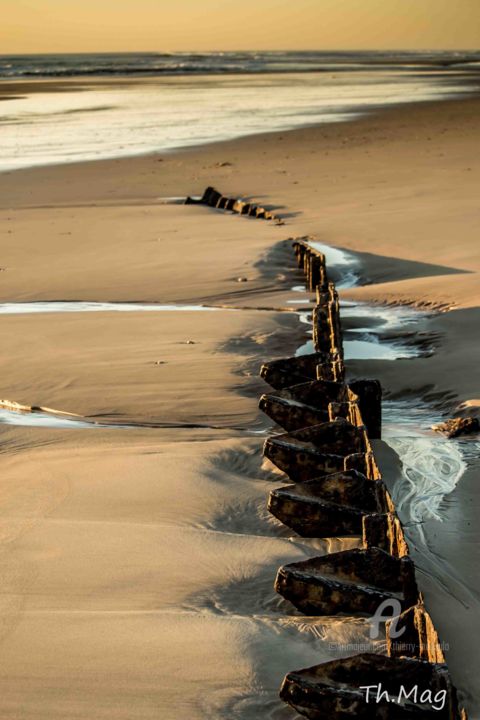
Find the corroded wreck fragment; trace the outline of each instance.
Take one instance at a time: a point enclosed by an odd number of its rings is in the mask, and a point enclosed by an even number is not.
[[[315,291],[318,287],[327,292],[329,284],[327,275],[325,256],[320,252],[310,247],[308,243],[302,239],[298,239],[293,242],[293,247],[299,268],[303,269],[305,276],[308,289]]]
[[[459,720],[465,716],[459,711],[456,693],[446,666],[408,658],[391,658],[374,654],[364,654],[321,664],[313,667],[288,673],[283,682],[279,696],[298,712],[311,720],[350,720],[354,718],[365,720],[437,720]],[[377,689],[379,685],[387,693],[377,702]],[[402,686],[408,694],[417,688],[417,694],[405,699],[405,693],[401,693]],[[368,694],[368,703],[366,688],[371,688]],[[431,693],[422,695],[426,690]]]
[[[313,446],[306,443],[288,441],[284,435],[282,439],[268,439],[264,446],[264,455],[281,470],[286,473],[292,481],[297,482],[313,479],[321,474],[327,474],[341,471],[344,467],[344,456],[321,452]]]
[[[271,394],[265,394],[260,398],[259,407],[280,426],[290,431],[325,422],[344,415],[331,416],[329,410],[332,402],[341,403],[347,402],[353,395],[344,384],[322,381],[309,381],[311,382],[297,384]],[[348,415],[346,419],[351,419]]]
[[[363,520],[366,513],[385,513],[392,505],[383,482],[371,481],[355,470],[326,475],[320,478],[275,489],[269,495],[268,510],[282,522],[303,537],[323,537],[357,535],[362,534]]]
[[[201,199],[201,204],[206,204],[212,207],[216,207],[218,203],[222,196],[220,192],[218,192],[214,187],[209,186],[205,190],[203,195]]]
[[[205,189],[202,197],[198,200],[191,197],[186,197],[185,204],[202,204],[219,209],[231,211],[242,215],[269,220],[275,219],[275,215],[264,208],[242,200],[238,198],[231,198],[224,196],[214,188],[210,186]]]
[[[317,365],[316,377],[320,380],[339,382],[343,383],[345,379],[345,366],[343,360],[338,353],[330,353],[327,357],[327,361]]]
[[[359,378],[348,382],[351,391],[358,397],[358,402],[362,418],[364,423],[367,428],[370,439],[380,439],[382,426],[382,387],[378,380]]]
[[[321,305],[326,304],[330,302],[337,302],[339,298],[337,291],[333,282],[328,282],[326,288],[322,288],[321,286],[317,287],[316,292],[316,304]]]
[[[338,298],[321,304],[317,304],[313,310],[313,335],[314,347],[317,352],[338,352],[341,357],[343,357],[343,349]]]
[[[261,377],[272,387],[278,390],[304,385],[315,380],[325,383],[344,385],[345,368],[338,353],[312,353],[308,355],[300,355],[273,361],[263,364],[260,373]],[[345,402],[357,399],[363,421],[372,440],[381,437],[382,427],[382,389],[378,380],[356,379],[349,382],[348,386],[354,395],[349,396],[333,393],[329,402]],[[319,410],[328,409],[318,394],[314,393],[307,398],[308,392],[302,395],[292,396],[294,400],[315,407],[317,402],[323,402],[319,406]]]
[[[373,453],[370,451],[366,453],[354,453],[345,457],[344,464],[344,469],[347,470],[355,469],[365,475],[370,479],[375,480],[381,479],[381,474],[374,457]]]
[[[418,601],[418,591],[415,579],[414,565],[409,557],[396,558],[378,548],[343,551],[283,566],[278,571],[275,583],[275,590],[302,612],[307,615],[363,614],[373,615],[384,600],[397,599],[405,610]]]
[[[262,365],[260,373],[261,377],[272,387],[276,389],[281,389],[285,388],[317,379],[317,365],[325,363],[330,363],[337,358],[328,354],[318,353],[313,353],[275,360]]]
[[[360,409],[357,402],[331,402],[328,407],[329,420],[334,420],[339,418],[343,418],[352,424],[359,426],[364,424],[360,411]]]
[[[469,418],[457,417],[459,418],[450,419],[440,424],[433,426],[435,431],[444,433],[450,439],[463,435],[476,433],[480,432],[480,422],[478,418]]]
[[[377,381],[369,380],[354,381],[352,385],[324,380],[303,382],[285,387],[274,393],[261,395],[260,408],[279,425],[287,430],[293,430],[339,418],[344,418],[354,425],[365,425],[370,437],[379,438],[381,433],[381,389]],[[271,363],[265,367],[265,374],[272,382],[276,379],[279,366]],[[360,402],[364,408],[368,422],[364,420]],[[375,399],[372,398],[371,388],[375,388]],[[357,395],[353,388],[359,391],[361,395]],[[310,371],[308,366],[306,372]],[[303,356],[309,358],[313,356]]]
[[[373,514],[365,515],[363,519],[363,543],[365,548],[372,547],[377,547],[382,549],[397,557],[403,557],[409,554],[408,546],[401,523],[399,519],[393,511],[387,513]]]
[[[343,418],[339,418],[333,421],[330,421],[313,426],[301,428],[290,433],[289,437],[297,441],[314,444],[316,448],[325,452],[331,452],[340,454],[344,456],[352,452],[366,452],[369,448],[369,441],[364,426],[354,426]]]
[[[259,403],[259,408],[276,423],[288,431],[293,431],[297,429],[326,422],[330,419],[328,410],[321,410],[310,405],[302,403],[287,397],[283,397],[278,395],[265,394],[261,396]]]
[[[227,201],[228,203],[228,198],[224,196],[221,196],[216,205],[217,208],[220,209],[226,209]]]
[[[341,418],[332,422],[328,422],[268,438],[264,445],[264,455],[295,482],[316,478],[320,475],[344,470],[344,457],[352,451],[359,453],[367,452],[368,442],[364,427],[356,427]]]
[[[395,621],[386,622],[387,652],[390,657],[399,657],[403,656],[414,657],[434,663],[444,663],[445,659],[438,635],[432,621],[423,604],[419,603],[403,612]]]
[[[242,200],[238,199],[237,199],[234,204],[232,209],[234,213],[243,214],[245,204]]]
[[[349,387],[345,384],[326,381],[313,380],[309,382],[293,385],[287,388],[282,392],[276,393],[280,396],[292,398],[294,400],[311,405],[320,409],[327,410],[329,403],[336,401],[340,402],[344,402],[356,397],[349,391]]]

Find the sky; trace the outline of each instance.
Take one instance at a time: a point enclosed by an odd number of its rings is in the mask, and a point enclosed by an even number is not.
[[[346,49],[480,49],[480,0],[45,0],[0,0],[0,54],[21,53],[221,50]]]

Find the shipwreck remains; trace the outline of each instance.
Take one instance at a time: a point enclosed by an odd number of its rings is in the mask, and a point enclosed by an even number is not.
[[[360,718],[388,720],[444,718],[451,720],[467,719],[465,711],[459,708],[438,635],[417,588],[415,569],[401,523],[379,471],[370,440],[381,438],[381,386],[377,380],[347,377],[344,361],[339,299],[333,283],[329,280],[324,255],[309,244],[308,239],[293,240],[293,248],[299,268],[303,270],[307,288],[316,294],[316,305],[312,313],[314,353],[264,363],[260,375],[274,390],[261,396],[259,406],[284,432],[269,436],[264,445],[264,455],[282,471],[291,483],[270,492],[267,509],[278,519],[303,537],[360,536],[362,547],[338,552],[279,567],[274,589],[305,615],[375,615],[385,601],[398,607],[398,617],[386,624],[387,655],[362,654],[286,674],[280,693],[281,698],[309,720]],[[369,701],[367,688],[380,685],[394,700]],[[430,691],[419,698],[403,698],[399,689],[416,685]],[[444,701],[439,709],[434,700],[441,697]],[[401,638],[393,631],[401,627]]]
[[[224,196],[217,190],[209,185],[205,190],[201,198],[196,199],[191,197],[186,197],[185,204],[202,204],[210,207],[260,219],[269,220],[280,222],[280,219],[267,209],[256,205],[250,202],[246,202],[240,198],[233,198]]]
[[[271,491],[267,507],[275,517],[303,537],[358,536],[360,547],[281,566],[276,575],[275,590],[305,615],[375,615],[386,601],[398,609],[398,615],[385,624],[387,655],[365,653],[328,662],[286,674],[279,696],[298,713],[312,720],[349,720],[354,717],[366,720],[467,720],[466,711],[460,708],[437,633],[416,582],[415,569],[400,520],[377,465],[371,441],[382,438],[381,383],[373,379],[347,377],[344,359],[339,297],[328,275],[325,256],[311,245],[306,237],[291,242],[298,266],[303,271],[307,289],[316,293],[316,304],[312,314],[314,352],[264,363],[260,375],[273,390],[260,396],[260,408],[284,431],[267,437],[263,453],[291,482]],[[226,197],[212,187],[208,187],[201,198],[186,201],[267,220],[279,220],[269,211],[240,199]],[[479,430],[477,425],[456,419],[438,428],[450,435]],[[374,687],[384,691],[380,698],[374,697]],[[411,689],[422,689],[413,695]]]

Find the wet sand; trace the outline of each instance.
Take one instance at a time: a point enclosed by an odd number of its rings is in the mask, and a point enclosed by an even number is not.
[[[307,622],[274,595],[272,584],[277,566],[346,545],[338,541],[301,541],[267,516],[264,497],[279,477],[261,466],[261,435],[251,434],[268,426],[256,407],[263,385],[256,376],[261,360],[292,354],[305,339],[305,331],[292,311],[290,288],[301,281],[286,243],[288,236],[313,233],[323,242],[360,252],[361,273],[373,283],[341,295],[374,301],[409,302],[430,308],[456,308],[438,315],[425,326],[438,348],[432,357],[395,361],[351,361],[348,370],[380,377],[388,393],[414,393],[451,412],[458,402],[478,398],[478,216],[476,191],[479,169],[474,160],[478,100],[399,108],[353,123],[255,137],[174,154],[11,172],[0,176],[0,301],[66,300],[211,304],[236,310],[0,316],[6,346],[1,361],[1,397],[31,405],[43,405],[105,421],[139,425],[129,429],[63,430],[1,426],[1,553],[4,584],[1,619],[0,715],[6,718],[154,718],[292,718],[276,697],[284,672],[329,658],[328,641],[364,639],[369,631],[365,622],[321,619]],[[473,575],[478,534],[470,517],[479,500],[471,470],[444,503],[443,522],[429,521],[424,528],[434,560],[425,556],[427,574],[421,580],[434,621],[451,648],[448,658],[455,680],[465,694],[473,718],[480,695],[474,673],[478,594]],[[160,198],[199,193],[211,182],[230,195],[250,195],[285,218],[285,226],[218,213],[207,208],[160,204]],[[382,443],[379,452],[385,475],[393,481],[400,470],[397,456]]]

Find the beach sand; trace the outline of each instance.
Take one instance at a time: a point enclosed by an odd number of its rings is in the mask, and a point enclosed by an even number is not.
[[[360,253],[363,274],[371,283],[342,293],[342,297],[379,302],[406,302],[443,311],[427,322],[437,350],[432,356],[392,362],[353,361],[349,371],[381,378],[386,392],[427,395],[448,413],[459,403],[478,398],[478,319],[480,258],[478,248],[478,100],[398,107],[354,122],[259,136],[170,154],[17,171],[0,174],[0,302],[71,301],[208,304],[220,310],[0,315],[3,337],[0,397],[28,405],[43,405],[127,428],[56,429],[1,425],[1,555],[3,584],[1,621],[0,715],[4,718],[224,718],[293,718],[277,699],[277,689],[286,671],[329,659],[328,642],[367,638],[367,624],[346,619],[307,621],[274,595],[273,580],[278,565],[355,544],[356,540],[304,541],[267,516],[264,497],[280,478],[261,461],[262,430],[269,424],[257,409],[258,396],[266,388],[257,376],[261,361],[293,354],[306,337],[291,304],[291,286],[301,283],[287,239],[310,233],[325,243]],[[473,466],[445,502],[443,521],[425,523],[429,552],[419,581],[443,640],[451,646],[446,658],[474,719],[480,708],[480,691],[475,671],[476,637],[480,625],[476,509],[480,502]],[[283,217],[285,225],[228,215],[204,207],[167,204],[161,199],[199,194],[211,183],[228,195],[250,197]],[[399,475],[398,458],[383,444],[378,444],[379,460],[390,483]]]

